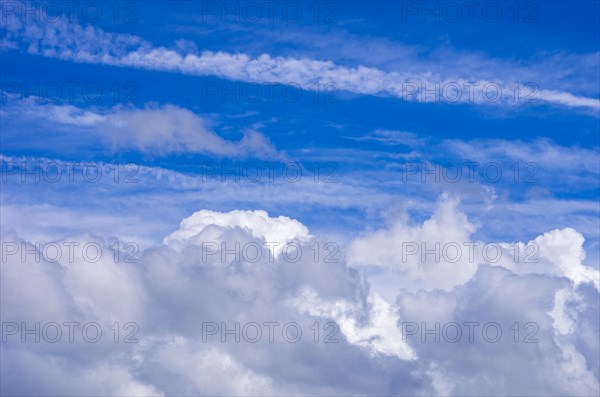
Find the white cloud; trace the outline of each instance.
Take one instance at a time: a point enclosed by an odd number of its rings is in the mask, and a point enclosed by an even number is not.
[[[206,76],[210,75],[233,80],[260,83],[298,84],[308,91],[317,84],[335,84],[338,89],[366,95],[390,96],[407,100],[504,104],[514,102],[514,88],[509,88],[514,82],[491,81],[484,79],[469,81],[463,77],[434,75],[429,72],[416,73],[398,72],[387,72],[371,67],[360,65],[352,67],[341,66],[332,62],[299,57],[286,57],[264,54],[254,57],[241,53],[202,51],[199,56],[194,53],[181,53],[177,50],[164,47],[153,47],[151,43],[135,36],[111,33],[91,26],[83,27],[77,24],[69,24],[64,21],[52,24],[24,24],[15,16],[8,17],[6,41],[10,43],[6,48],[13,48],[15,42],[26,48],[29,53],[78,62],[141,68],[150,70],[179,72],[184,74]],[[535,92],[535,99],[547,103],[569,107],[578,107],[596,111],[600,108],[600,99],[581,97],[565,92],[542,89]],[[425,94],[423,84],[430,90],[438,85],[438,94],[434,96]],[[457,85],[460,95],[453,91]]]
[[[568,177],[575,178],[579,175],[590,174],[597,178],[600,174],[600,166],[597,161],[599,155],[598,150],[575,146],[562,146],[545,139],[537,139],[531,142],[526,142],[518,140],[490,139],[482,139],[473,141],[453,140],[446,140],[441,144],[448,153],[483,163],[496,162],[505,160],[518,162],[522,169],[521,172],[527,172],[528,176],[534,172],[524,168],[529,162],[538,166],[531,178],[539,179],[542,172],[547,180],[547,173],[556,178],[556,172],[562,181]]]
[[[469,247],[462,244],[472,241],[470,237],[475,228],[463,213],[457,211],[458,201],[456,197],[442,196],[433,215],[421,225],[410,225],[406,216],[394,220],[389,229],[376,230],[354,240],[349,250],[349,265],[354,266],[371,266],[390,269],[399,276],[394,280],[395,288],[427,289],[436,288],[450,289],[469,280],[476,271],[477,265],[476,260],[469,258]],[[462,253],[456,263],[445,261],[440,254],[444,246],[459,244]],[[426,254],[426,250],[434,251],[434,254]],[[436,242],[441,247],[436,249]]]
[[[321,300],[313,290],[304,290],[301,295],[293,300],[291,304],[300,311],[316,316],[335,320],[344,335],[349,342],[366,348],[372,356],[386,355],[395,356],[403,360],[416,360],[417,358],[411,348],[403,341],[401,332],[397,329],[395,314],[392,306],[376,293],[369,294],[367,301],[370,308],[369,317],[362,323],[360,317],[361,308],[354,303],[342,300],[330,302]]]
[[[558,334],[570,334],[574,332],[575,328],[575,323],[577,319],[577,310],[569,310],[568,305],[584,306],[584,298],[569,288],[565,288],[556,292],[555,296],[554,307],[549,313],[553,319],[555,329]]]
[[[392,130],[378,129],[363,137],[353,138],[352,136],[347,138],[359,141],[368,140],[377,141],[387,145],[402,145],[410,147],[418,147],[423,145],[426,140],[411,132]]]
[[[371,345],[383,351],[394,348],[395,341],[382,333],[395,332],[389,308],[379,313],[379,306],[359,310],[364,290],[356,274],[343,263],[325,263],[322,258],[316,261],[310,249],[318,240],[310,236],[305,225],[286,217],[269,217],[265,211],[235,211],[228,213],[200,211],[183,221],[180,230],[165,238],[165,243],[140,252],[138,263],[116,262],[111,243],[100,238],[83,235],[54,242],[60,245],[67,241],[96,244],[104,252],[100,261],[91,263],[78,254],[71,260],[64,255],[57,264],[42,259],[37,264],[33,255],[28,255],[23,263],[21,255],[9,255],[2,263],[3,322],[25,323],[75,321],[83,324],[94,321],[101,325],[104,335],[99,343],[88,343],[78,339],[71,345],[63,339],[58,343],[21,343],[20,338],[11,338],[1,346],[3,361],[7,357],[18,366],[2,365],[2,377],[12,375],[17,381],[1,386],[7,395],[20,389],[18,384],[29,376],[39,380],[28,390],[35,395],[42,391],[69,395],[78,394],[79,387],[102,392],[96,378],[80,375],[77,388],[64,373],[77,364],[82,374],[97,372],[115,377],[114,389],[106,390],[107,395],[121,392],[134,393],[195,395],[204,393],[230,395],[294,393],[318,394],[379,391],[387,378],[383,364],[370,361]],[[375,326],[365,337],[387,341],[380,346],[380,342],[360,343],[338,334],[336,344],[313,343],[309,327],[321,317],[298,311],[288,304],[309,287],[319,299],[345,301],[355,306],[355,316],[374,316]],[[206,267],[199,243],[216,237],[230,248],[237,242],[296,241],[305,252],[298,261],[291,262],[278,255],[271,264],[266,256],[258,262],[223,260],[218,256],[211,256]],[[203,343],[203,322],[213,322],[231,329],[236,322],[274,322],[280,323],[275,343],[269,343],[266,333],[260,343],[221,343],[219,335]],[[339,359],[344,356],[364,371],[366,378],[332,384],[329,376],[319,379],[324,368],[335,368]],[[113,322],[123,323],[134,322],[139,325],[138,344],[113,343]],[[296,344],[281,340],[281,326],[293,321],[301,325],[305,337]],[[52,356],[65,363],[64,371],[48,371],[44,365],[26,365],[26,361],[45,362]],[[3,234],[2,241],[22,245],[25,241],[14,234]],[[28,288],[20,288],[24,280],[28,280]],[[54,375],[48,379],[36,371]]]
[[[573,229],[567,228],[562,230],[556,230],[546,233],[542,236],[537,237],[535,241],[540,248],[540,253],[561,270],[562,274],[572,280],[576,286],[582,283],[592,283],[600,293],[600,271],[583,265],[582,262],[585,258],[585,252],[583,248],[584,239],[582,235]]]
[[[237,396],[258,395],[279,395],[277,388],[269,377],[258,375],[246,368],[228,353],[221,351],[214,347],[202,346],[184,338],[179,338],[170,343],[159,346],[151,354],[148,360],[165,372],[167,376],[173,377],[188,385],[189,390],[199,390],[202,394],[213,395],[233,395]]]
[[[101,142],[114,151],[125,149],[132,149],[147,153],[162,155],[173,153],[198,153],[237,158],[282,158],[266,136],[251,128],[242,131],[242,138],[238,141],[225,140],[209,127],[206,120],[187,109],[173,105],[155,106],[147,106],[143,108],[136,108],[125,106],[118,106],[108,109],[97,108],[85,109],[70,105],[60,105],[39,103],[39,98],[31,97],[21,101],[14,99],[12,95],[7,95],[8,102],[3,110],[7,117],[15,118],[17,115],[28,122],[44,123],[46,131],[51,131],[53,137],[69,134],[80,136],[82,133],[95,135]],[[52,129],[48,129],[48,122],[52,123]]]
[[[406,216],[393,220],[389,228],[372,231],[354,240],[349,249],[349,265],[380,269],[389,269],[395,277],[391,281],[387,272],[381,279],[383,285],[414,290],[422,288],[429,290],[438,288],[449,290],[470,280],[474,275],[479,265],[486,263],[495,266],[502,266],[518,274],[543,274],[566,277],[577,286],[582,283],[592,283],[600,292],[600,271],[582,264],[586,254],[583,248],[584,239],[582,235],[572,228],[551,231],[526,243],[484,242],[478,241],[473,237],[476,228],[458,208],[458,198],[442,194],[433,215],[421,225],[410,225]]]
[[[82,242],[96,242],[109,254],[97,263],[87,263],[77,254],[73,262],[35,262],[30,254],[23,263],[19,255],[10,255],[2,264],[2,322],[62,321],[99,322],[107,335],[100,343],[22,343],[14,337],[1,345],[3,362],[2,375],[15,379],[1,387],[9,395],[26,378],[37,379],[26,392],[37,395],[40,390],[68,395],[85,394],[91,390],[113,393],[182,395],[213,394],[237,395],[256,394],[444,394],[479,395],[491,388],[504,395],[541,394],[595,395],[599,388],[593,341],[582,346],[577,337],[597,334],[598,324],[593,315],[597,290],[583,290],[588,283],[577,284],[565,277],[580,267],[582,237],[572,230],[553,231],[537,240],[548,259],[548,271],[482,265],[454,274],[441,268],[449,282],[423,266],[436,264],[413,263],[411,272],[428,276],[411,290],[395,287],[392,295],[378,279],[347,266],[343,260],[330,264],[309,254],[292,263],[279,256],[274,263],[225,260],[213,255],[205,267],[199,243],[216,239],[231,248],[236,242],[297,241],[308,253],[318,240],[298,221],[285,217],[270,217],[265,211],[235,211],[224,213],[203,210],[183,220],[179,230],[165,238],[165,243],[141,251],[139,264],[115,263],[107,240],[84,235],[70,238]],[[474,228],[452,197],[442,197],[434,217],[412,227],[407,219],[368,236],[370,252],[388,252],[385,257],[394,259],[393,237],[413,236],[431,243],[438,238],[468,238]],[[444,322],[496,321],[503,326],[504,338],[497,344],[478,340],[468,343],[466,333],[460,343],[424,342],[403,334],[401,323]],[[203,322],[226,323],[229,330],[251,321],[261,324],[267,321],[298,322],[305,333],[300,342],[222,342],[218,335],[203,343]],[[138,345],[114,343],[108,328],[114,322],[138,322]],[[338,343],[314,343],[310,327],[316,322],[321,325],[332,320],[339,326]],[[515,343],[509,325],[536,322],[538,343],[529,344]],[[378,267],[384,278],[410,285],[415,280],[394,277],[395,269],[383,260]],[[379,257],[355,249],[366,242],[363,238],[345,255],[349,262]],[[1,241],[24,242],[15,234],[4,234]],[[75,384],[66,374],[78,373]],[[553,308],[547,297],[558,296]],[[52,359],[62,364],[50,370]],[[100,378],[86,375],[99,372]]]
[[[291,242],[296,241],[301,243],[307,241],[310,236],[306,227],[296,220],[284,216],[280,216],[276,218],[270,217],[266,211],[259,210],[255,211],[244,211],[236,210],[228,213],[206,210],[200,210],[182,221],[178,230],[172,233],[163,240],[164,244],[176,247],[195,242],[195,238],[211,226],[218,226],[226,230],[238,227],[249,233],[252,237],[261,239],[268,243],[273,243],[273,255],[280,256],[283,246]],[[225,233],[212,233],[214,238],[209,241],[220,243],[224,241]]]

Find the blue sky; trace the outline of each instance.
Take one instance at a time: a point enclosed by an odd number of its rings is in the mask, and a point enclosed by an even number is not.
[[[109,369],[78,384],[49,381],[48,354],[64,359],[64,375],[79,354],[3,343],[2,350],[19,364],[9,369],[3,358],[2,375],[18,379],[4,386],[7,394],[76,393],[207,394],[496,394],[596,394],[598,390],[598,283],[600,239],[600,4],[596,1],[480,2],[472,9],[463,2],[346,1],[280,3],[272,9],[262,2],[133,1],[116,3],[86,2],[75,8],[72,21],[63,2],[31,3],[2,1],[1,47],[1,91],[2,233],[4,242],[111,241],[136,242],[144,259],[142,269],[116,268],[136,285],[128,296],[115,293],[131,311],[124,314],[145,325],[145,352],[120,351],[143,362],[113,360],[107,352],[97,353]],[[217,267],[188,277],[200,286],[212,283],[214,299],[228,299],[221,290],[247,290],[252,282],[265,283],[259,294],[277,298],[272,317],[327,318],[341,327],[344,338],[337,354],[357,363],[346,371],[320,378],[306,368],[337,363],[321,344],[276,365],[271,349],[260,350],[269,363],[255,361],[243,346],[211,345],[219,360],[236,362],[225,371],[235,387],[218,378],[194,381],[188,371],[209,348],[191,337],[199,324],[183,322],[169,327],[156,325],[169,315],[154,313],[149,306],[156,296],[167,296],[157,310],[184,315],[195,307],[183,304],[188,289],[155,285],[156,256],[185,267],[203,237],[231,243],[276,236],[283,241],[334,241],[343,259],[339,269],[308,269],[301,274],[256,271],[224,276]],[[536,320],[545,340],[529,349],[514,348],[497,360],[503,364],[540,357],[539,369],[555,383],[520,376],[518,369],[482,361],[490,344],[472,344],[465,358],[454,361],[452,347],[400,344],[402,321],[412,317],[428,322],[488,318],[491,312],[506,322]],[[444,241],[539,245],[540,265],[523,267],[508,263],[468,262],[456,273],[443,263],[407,262],[398,250],[403,243]],[[59,317],[114,318],[113,304],[72,285],[81,273],[73,275],[46,274],[67,306]],[[3,322],[32,320],[22,299],[33,305],[40,296],[24,298],[7,286],[3,278]],[[163,370],[152,360],[184,354],[182,367],[173,370],[178,382],[152,375]],[[245,311],[264,321],[264,307],[242,302],[222,303],[233,319]],[[519,293],[530,290],[518,314],[507,309]],[[40,383],[27,389],[17,380],[42,372]],[[236,169],[262,172],[255,182],[243,176],[235,182]],[[469,303],[490,288],[498,295],[485,303]],[[30,275],[9,268],[3,257],[2,266],[18,281]],[[417,308],[438,307],[437,317],[424,318]],[[92,182],[80,172],[91,168],[104,174]],[[363,373],[365,381],[344,385],[356,373]],[[104,376],[122,388],[105,388],[100,380]],[[198,357],[177,352],[185,343]],[[469,383],[467,374],[477,367],[477,382]],[[291,360],[303,356],[305,366],[294,367]],[[200,304],[196,309],[210,317],[211,311]],[[85,369],[93,374],[100,370],[87,362]],[[363,328],[348,325],[370,318]],[[164,342],[181,336],[183,345]],[[393,312],[398,330],[387,322]],[[54,182],[51,169],[63,169]],[[78,304],[98,301],[84,310]],[[67,167],[76,175],[69,181]]]

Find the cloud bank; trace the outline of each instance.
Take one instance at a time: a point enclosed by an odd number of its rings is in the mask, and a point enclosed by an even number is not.
[[[4,233],[2,271],[3,327],[2,360],[3,394],[51,394],[77,395],[93,389],[97,393],[139,395],[355,394],[440,395],[478,395],[491,391],[507,395],[532,394],[595,395],[598,391],[598,308],[598,271],[581,265],[583,237],[572,229],[556,230],[534,239],[540,246],[540,261],[532,268],[508,261],[493,263],[455,263],[455,273],[445,270],[447,264],[423,261],[402,262],[398,248],[404,239],[420,240],[432,245],[439,239],[468,239],[474,227],[459,209],[457,200],[443,196],[431,218],[411,227],[401,219],[389,229],[374,231],[357,238],[348,251],[343,250],[331,261],[314,255],[314,246],[327,243],[294,219],[269,216],[265,211],[200,211],[183,220],[179,229],[165,238],[162,244],[143,250],[134,264],[115,259],[110,241],[100,236],[82,235],[54,242],[59,245],[71,241],[98,246],[106,254],[92,264],[87,253],[75,248],[73,257],[59,260],[36,259],[34,246],[14,233]],[[22,339],[21,323],[34,330],[34,323],[96,322],[105,333],[99,342],[91,343],[76,332],[73,343],[64,336],[57,344],[44,341],[55,334],[41,332],[41,343],[34,343],[35,331]],[[301,248],[303,255],[291,257],[280,254],[255,260],[233,252],[236,243],[243,247],[264,245],[269,239]],[[444,275],[419,286],[419,273],[439,273]],[[463,334],[458,341],[447,330],[450,323],[459,325]],[[134,322],[114,340],[114,322],[122,326]],[[218,251],[205,255],[206,242],[215,243]],[[391,290],[377,274],[399,283]],[[503,333],[499,340],[489,324],[500,327]],[[272,335],[264,324],[278,323]],[[370,271],[361,270],[363,261],[373,266]],[[126,337],[136,338],[138,343],[123,343]],[[18,324],[18,332],[6,324]]]

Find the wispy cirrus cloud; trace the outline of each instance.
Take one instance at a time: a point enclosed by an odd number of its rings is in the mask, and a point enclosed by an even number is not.
[[[514,82],[437,74],[429,72],[386,71],[361,65],[351,66],[342,66],[330,61],[306,58],[299,56],[278,56],[265,53],[255,57],[242,53],[203,51],[199,53],[183,52],[177,48],[157,47],[138,36],[107,32],[95,27],[63,22],[52,24],[24,24],[14,15],[5,25],[6,34],[3,38],[3,47],[9,49],[19,47],[33,54],[76,62],[138,68],[159,71],[167,71],[200,76],[216,76],[221,78],[254,83],[266,83],[295,84],[307,90],[313,90],[321,85],[334,83],[339,90],[365,95],[388,96],[410,101],[504,105],[527,103],[543,103],[567,107],[586,109],[595,113],[600,107],[600,99],[579,96],[566,92],[543,88],[533,87],[519,83],[517,91]]]

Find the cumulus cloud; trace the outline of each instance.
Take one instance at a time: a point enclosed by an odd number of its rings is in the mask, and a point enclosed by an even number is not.
[[[553,316],[549,314],[553,306],[553,294],[566,288],[572,291],[573,287],[563,279],[538,275],[517,276],[503,268],[486,265],[479,267],[474,277],[451,291],[434,290],[417,292],[401,291],[398,297],[398,309],[403,329],[414,330],[406,339],[425,366],[437,394],[468,395],[496,394],[501,395],[596,395],[600,388],[597,365],[598,353],[594,344],[580,343],[575,335],[598,333],[598,319],[578,323],[572,334],[560,335],[555,329]],[[586,298],[587,305],[580,315],[586,319],[597,317],[597,291]]]
[[[590,283],[600,291],[600,271],[582,264],[586,254],[583,248],[584,237],[572,228],[551,231],[528,242],[488,242],[478,241],[474,236],[477,229],[458,208],[459,201],[457,197],[445,194],[440,197],[436,210],[423,224],[411,225],[406,216],[393,220],[389,228],[369,232],[353,241],[349,249],[349,265],[354,266],[389,269],[397,276],[394,280],[394,288],[419,289],[440,289],[449,290],[470,280],[480,264],[505,267],[516,274],[544,274],[569,278],[576,286],[582,283]],[[382,281],[389,286],[389,274],[385,273]]]
[[[388,229],[376,230],[354,240],[349,249],[348,261],[351,266],[371,266],[391,269],[400,276],[394,281],[397,288],[440,288],[449,289],[470,279],[475,272],[477,265],[474,258],[470,258],[469,247],[463,244],[471,242],[470,237],[475,228],[463,213],[457,211],[458,198],[446,195],[440,198],[439,204],[434,214],[421,225],[409,225],[407,217],[396,218]],[[456,263],[448,260],[444,261],[441,254],[444,247],[456,244],[460,246],[461,252]],[[452,252],[452,258],[457,256]]]
[[[3,323],[2,363],[3,393],[80,395],[88,392],[131,395],[366,394],[432,395],[437,394],[481,395],[491,390],[504,395],[541,394],[596,395],[599,389],[597,360],[598,292],[589,279],[581,277],[582,240],[575,230],[554,231],[533,240],[539,244],[544,264],[533,268],[512,267],[506,262],[455,265],[454,273],[432,261],[412,261],[399,278],[396,269],[401,262],[396,248],[404,238],[416,238],[431,245],[440,238],[451,239],[469,238],[475,228],[461,212],[456,198],[442,197],[432,218],[416,225],[407,219],[362,238],[333,261],[314,256],[314,249],[326,243],[296,220],[282,216],[274,218],[264,211],[198,211],[182,221],[179,229],[164,238],[163,243],[141,251],[137,263],[125,263],[114,254],[114,241],[99,236],[79,235],[52,243],[78,242],[71,260],[65,251],[61,260],[50,260],[45,253],[37,259],[35,246],[13,233],[3,233],[2,283]],[[31,333],[23,344],[20,332],[9,332],[5,324],[32,324],[70,321],[100,324],[105,336],[96,343],[88,343],[77,332],[75,342],[34,343]],[[302,256],[266,255],[257,260],[231,250],[235,245],[261,247],[270,240],[299,246]],[[93,244],[105,254],[94,263],[80,247]],[[451,343],[447,327],[450,322],[461,326],[462,338]],[[302,338],[295,340],[296,333],[282,334],[283,325],[295,323],[302,331]],[[136,324],[138,328],[122,329],[115,344],[112,324]],[[399,284],[392,289],[380,282],[377,272]],[[265,323],[277,322],[272,343]],[[502,337],[492,343],[495,334],[490,322],[502,329]],[[247,342],[259,328],[263,338],[254,342]],[[121,343],[133,331],[138,343]],[[215,252],[205,253],[206,242],[215,242]],[[463,324],[476,322],[472,334]],[[23,389],[24,378],[36,379]],[[365,262],[373,266],[367,271],[361,271]],[[252,322],[254,332],[243,333]]]
[[[371,309],[369,318],[365,320],[363,325],[357,321],[355,313],[362,309],[347,301],[322,301],[313,290],[306,290],[291,303],[297,309],[315,316],[334,319],[349,342],[367,348],[372,356],[384,355],[395,356],[404,360],[413,360],[417,358],[411,348],[402,340],[402,336],[396,325],[395,314],[392,306],[376,293],[369,295],[367,301]]]
[[[194,238],[200,235],[203,231],[211,226],[218,226],[220,231],[237,227],[242,228],[253,237],[261,239],[268,243],[272,243],[274,256],[280,255],[283,247],[293,241],[305,242],[309,237],[308,229],[298,221],[284,216],[280,216],[276,218],[270,217],[266,211],[241,211],[237,210],[227,213],[205,210],[200,210],[182,221],[178,230],[172,233],[164,239],[164,243],[173,246],[189,243]],[[212,241],[224,242],[223,234],[217,234]]]
[[[2,263],[3,324],[21,324],[78,322],[82,324],[97,322],[105,335],[98,343],[87,343],[78,336],[73,344],[63,339],[58,343],[35,343],[30,336],[27,343],[11,334],[2,346],[4,360],[8,357],[15,363],[31,361],[41,365],[2,365],[3,376],[12,375],[16,381],[2,385],[3,393],[18,394],[25,377],[34,376],[39,380],[26,391],[35,394],[41,391],[72,395],[81,394],[65,374],[77,364],[85,374],[97,370],[97,363],[105,363],[108,371],[114,371],[115,383],[106,393],[130,393],[194,395],[205,393],[229,395],[311,393],[387,392],[392,372],[400,371],[403,360],[391,366],[371,360],[371,343],[344,337],[345,333],[335,332],[336,343],[324,344],[326,322],[322,317],[297,310],[289,303],[309,287],[320,299],[348,301],[356,310],[345,320],[358,322],[359,317],[371,317],[372,308],[366,301],[368,293],[356,272],[346,267],[342,260],[327,263],[312,252],[315,243],[326,244],[308,234],[306,227],[289,217],[270,217],[265,211],[235,211],[228,214],[201,210],[184,221],[180,230],[165,238],[165,243],[141,252],[138,263],[124,263],[115,259],[113,242],[91,236],[79,236],[52,242],[63,247],[69,241],[78,241],[79,247],[91,244],[103,252],[102,258],[92,264],[83,251],[76,249],[72,260],[64,256],[58,262],[33,255],[7,254]],[[265,256],[258,261],[229,254],[203,256],[203,242],[225,241],[229,252],[236,243],[263,245],[268,239],[284,242],[293,240],[303,252],[302,257]],[[207,322],[231,330],[249,323],[262,325],[262,341],[237,343],[231,334],[223,344],[221,333],[207,335],[204,326]],[[111,327],[115,322],[122,324],[136,323],[139,328],[135,335],[139,343],[114,343]],[[376,326],[367,336],[377,338],[380,331],[390,332],[391,320],[384,318],[389,311],[375,315]],[[300,327],[303,337],[294,343],[282,339],[282,326],[294,323]],[[34,246],[14,234],[4,234],[2,240],[20,249],[35,250]],[[37,371],[45,371],[50,356],[64,364],[58,370],[46,372],[56,377],[36,377]],[[96,379],[80,376],[76,384],[91,390],[103,391]],[[341,383],[336,381],[359,369],[364,372],[363,377]],[[269,343],[269,333],[263,324],[277,322],[273,343]],[[316,321],[320,332],[317,343],[311,329]],[[33,288],[19,288],[24,279]],[[345,369],[343,363],[352,362],[353,369]],[[381,320],[388,321],[383,329],[378,325]],[[121,329],[121,339],[130,333]]]
[[[600,293],[600,273],[597,269],[587,266],[582,263],[585,258],[585,253],[583,246],[585,239],[581,234],[572,228],[565,228],[561,230],[555,230],[545,233],[541,236],[536,237],[533,241],[528,243],[532,248],[529,253],[535,252],[535,262],[531,261],[525,261],[519,264],[512,262],[505,261],[501,264],[518,274],[534,273],[554,275],[568,278],[572,281],[575,287],[585,283],[593,285]],[[519,246],[519,251],[526,251],[525,246],[522,242]]]

